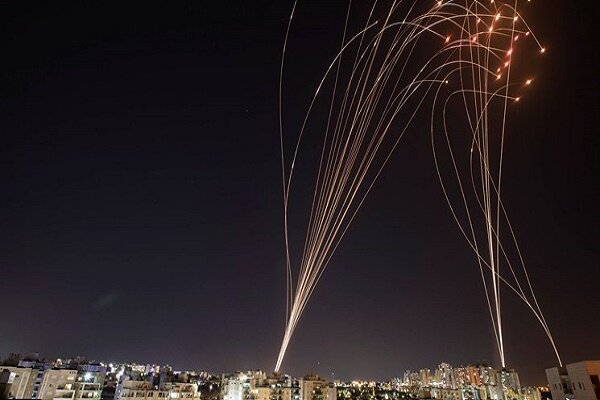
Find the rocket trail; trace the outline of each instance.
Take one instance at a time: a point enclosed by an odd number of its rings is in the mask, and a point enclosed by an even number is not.
[[[533,80],[517,67],[519,57],[545,51],[518,11],[517,1],[496,1],[450,0],[433,2],[423,7],[424,2],[397,0],[386,6],[376,1],[356,34],[349,31],[353,3],[348,5],[340,47],[320,79],[298,132],[290,147],[285,140],[283,114],[283,81],[286,49],[297,3],[294,3],[284,40],[279,83],[279,117],[286,259],[286,316],[284,333],[275,368],[278,372],[294,332],[311,296],[337,248],[385,166],[414,120],[429,109],[431,142],[435,166],[444,196],[460,231],[476,256],[502,367],[506,366],[501,307],[501,288],[508,288],[526,304],[540,323],[560,363],[559,353],[534,292],[514,231],[501,198],[504,145],[509,133],[507,115]],[[322,143],[301,256],[295,259],[290,252],[290,222],[288,218],[295,169],[302,144],[309,125],[316,121],[315,109],[318,102],[324,102],[329,114],[319,130]],[[285,156],[291,149],[291,158]]]

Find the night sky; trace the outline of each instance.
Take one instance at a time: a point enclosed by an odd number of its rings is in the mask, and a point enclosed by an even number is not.
[[[0,197],[0,353],[39,351],[46,357],[84,355],[94,359],[162,363],[217,372],[250,368],[273,369],[284,326],[285,278],[277,104],[279,61],[291,1],[108,2],[80,1],[75,6],[53,2],[37,5],[3,1],[0,76],[0,180],[4,195]],[[443,360],[456,365],[484,361],[497,366],[494,343],[475,258],[453,221],[437,180],[427,134],[417,126],[402,143],[336,254],[310,302],[289,349],[282,369],[298,375],[311,371],[338,378],[390,378],[409,368],[433,367]],[[599,168],[597,55],[591,10],[567,1],[552,0],[527,3],[526,17],[549,51],[530,68],[535,72],[535,85],[511,112],[506,148],[503,193],[543,310],[566,362],[600,358]],[[345,2],[301,1],[290,41],[287,102],[288,129],[293,129],[337,43],[345,10]],[[543,369],[556,363],[542,330],[523,304],[505,291],[504,306],[508,366],[518,368],[525,384],[544,383]]]

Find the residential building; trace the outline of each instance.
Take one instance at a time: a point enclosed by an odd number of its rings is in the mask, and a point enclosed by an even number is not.
[[[600,400],[600,359],[593,361],[584,361],[568,364],[563,367],[546,368],[546,374],[553,400]]]
[[[223,374],[221,386],[221,400],[245,400],[250,394],[254,379],[252,379],[246,374],[241,372],[237,372],[232,374]]]
[[[318,376],[319,375],[310,374],[299,380],[299,396],[300,400],[336,400],[337,396],[337,392],[336,387]]]
[[[199,394],[196,384],[186,383],[167,382],[160,386],[154,386],[150,381],[142,381],[124,380],[118,384],[115,393],[114,400],[125,400],[129,399],[142,400],[165,400],[170,399],[199,400]]]
[[[77,377],[77,370],[71,369],[59,369],[53,368],[45,371],[43,377],[43,378],[37,398],[45,400],[60,399],[74,399],[75,395],[75,384]]]
[[[101,397],[105,376],[105,368],[98,366],[83,365],[79,367],[76,381],[74,385],[75,389],[74,399],[80,399],[99,400]]]
[[[7,387],[6,398],[19,399],[30,399],[32,396],[34,385],[38,371],[31,368],[8,366],[0,366],[0,371],[8,371],[9,375],[6,383]]]

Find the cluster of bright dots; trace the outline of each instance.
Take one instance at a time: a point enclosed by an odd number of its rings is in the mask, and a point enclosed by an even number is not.
[[[501,66],[496,69],[495,80],[500,81],[504,75],[503,75],[502,70],[510,67],[514,50],[516,43],[520,38],[522,34],[516,33],[512,39],[513,45],[506,50],[506,59]],[[486,31],[490,35],[494,33],[495,28],[494,24],[499,22],[501,18],[506,19],[511,19],[514,24],[519,20],[519,16],[515,15],[512,17],[503,17],[501,12],[497,12],[496,14],[491,16],[491,21]],[[477,32],[472,35],[471,40],[474,43],[478,41],[478,37],[483,32]],[[452,35],[446,35],[444,42],[446,45],[450,44]],[[476,25],[482,24],[483,20],[481,17],[476,17]],[[443,6],[445,2],[438,0],[436,4],[438,8]],[[545,47],[539,46],[539,50],[542,54],[546,52]],[[529,85],[532,83],[533,79],[526,79],[525,85]],[[530,30],[521,33],[526,37],[530,35]],[[520,101],[521,97],[517,96],[512,98],[515,101]],[[495,4],[495,0],[490,0],[490,4]],[[453,3],[451,0],[447,3]],[[444,83],[448,83],[447,79]],[[532,0],[528,0],[529,3]]]

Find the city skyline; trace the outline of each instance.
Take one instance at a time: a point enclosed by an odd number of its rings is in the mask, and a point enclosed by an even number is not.
[[[294,376],[279,372],[267,373],[259,369],[225,372],[217,374],[201,370],[178,370],[169,365],[143,364],[128,362],[100,362],[81,357],[47,360],[34,353],[23,356],[12,353],[0,362],[0,399],[32,399],[51,400],[56,399],[121,400],[131,398],[147,400],[166,399],[211,400],[401,400],[418,399],[461,400],[563,400],[577,398],[583,400],[595,400],[599,397],[598,374],[600,370],[600,361],[583,361],[545,370],[549,385],[535,386],[523,386],[518,373],[515,369],[498,369],[482,364],[455,367],[443,362],[434,369],[424,368],[417,371],[405,371],[403,376],[382,381],[364,380],[343,381],[333,377],[329,378],[310,373]]]
[[[2,67],[4,137],[1,179],[8,193],[0,203],[6,217],[0,234],[4,287],[1,295],[0,354],[38,350],[50,355],[85,354],[98,359],[141,359],[220,371],[255,368],[272,371],[285,321],[285,258],[283,242],[277,110],[277,86],[282,44],[292,4],[260,2],[255,4],[123,5],[117,13],[111,4],[45,5],[33,9],[17,4],[2,4],[9,34],[2,39],[9,57]],[[480,362],[499,367],[494,340],[473,255],[458,233],[438,185],[430,149],[417,124],[400,147],[332,260],[302,318],[281,370],[295,373],[313,371],[329,377],[380,379],[444,360],[456,366]],[[597,87],[587,81],[594,75],[596,53],[587,37],[584,12],[557,1],[533,2],[523,11],[549,51],[526,66],[535,73],[534,84],[511,113],[504,176],[511,183],[502,189],[540,302],[565,362],[600,358],[598,307],[598,189]],[[292,129],[339,40],[345,4],[301,2],[289,49],[294,60],[288,72],[287,119]],[[503,298],[507,367],[518,369],[524,382],[545,382],[544,369],[557,365],[550,346],[527,308],[507,292]],[[300,187],[310,187],[310,177],[300,175]],[[305,233],[295,230],[290,234],[298,241]]]
[[[174,374],[190,374],[196,378],[205,380],[212,376],[234,376],[239,374],[245,379],[250,375],[249,371],[256,372],[265,378],[270,377],[290,377],[295,379],[301,376],[314,376],[327,382],[344,384],[352,382],[391,383],[408,388],[427,386],[455,389],[464,385],[475,385],[478,380],[487,381],[495,379],[492,375],[503,372],[483,363],[476,363],[454,366],[442,361],[432,368],[426,366],[415,370],[405,370],[401,374],[378,380],[359,378],[348,380],[340,380],[333,375],[328,377],[308,371],[295,377],[283,371],[269,373],[257,368],[226,371],[212,371],[198,367],[185,369],[168,363],[164,364],[158,364],[153,362],[113,360],[98,360],[81,355],[75,356],[63,356],[55,358],[48,358],[37,352],[22,354],[12,352],[5,357],[0,357],[0,373],[3,368],[39,368],[41,372],[48,370],[68,370],[79,370],[84,373],[92,371],[122,375],[122,371],[128,370],[140,372],[147,375],[160,374],[162,370]],[[528,387],[546,387],[546,384],[528,385],[521,385],[517,370],[508,369],[504,371],[514,375],[511,385],[515,388]],[[480,368],[482,372],[475,377],[474,372]],[[128,379],[136,381],[131,375]]]

